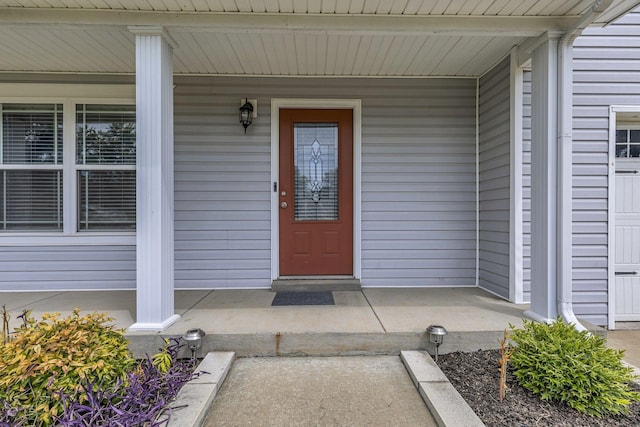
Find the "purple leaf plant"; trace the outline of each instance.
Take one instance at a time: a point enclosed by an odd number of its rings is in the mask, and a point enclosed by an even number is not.
[[[181,346],[178,338],[171,338],[171,344],[165,349],[173,361],[167,373],[160,372],[153,364],[149,356],[142,360],[136,369],[128,373],[126,381],[119,381],[115,384],[103,384],[99,381],[82,383],[80,390],[73,394],[61,394],[64,411],[55,421],[55,425],[69,427],[90,427],[105,426],[130,427],[137,426],[154,427],[166,425],[172,412],[180,408],[171,406],[182,386],[205,372],[194,372],[196,360],[190,359],[178,359],[177,356]],[[15,413],[5,404],[5,408],[0,408],[0,427],[21,425],[11,416]],[[77,398],[83,394],[86,398],[81,400]]]

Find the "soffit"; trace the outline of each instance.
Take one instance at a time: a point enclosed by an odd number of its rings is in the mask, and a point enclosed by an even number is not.
[[[126,10],[140,11],[220,12],[329,14],[369,14],[426,15],[523,16],[556,16],[581,14],[594,1],[590,0],[572,0],[560,2],[556,0],[520,0],[516,1],[496,0],[382,0],[375,1],[367,0],[0,0],[0,7],[53,9]]]
[[[568,29],[590,5],[592,1],[518,0],[402,0],[398,1],[330,0],[135,0],[0,0],[0,71],[116,73],[133,73],[135,69],[135,37],[128,29],[128,25],[162,25],[179,45],[174,51],[174,72],[181,74],[314,76],[380,76],[397,77],[450,76],[473,77],[481,75],[507,55],[512,47],[549,30]],[[620,11],[640,2],[619,0],[611,7]]]
[[[174,30],[169,32],[179,46],[174,52],[174,73],[191,74],[314,76],[478,76],[500,60],[513,45],[525,39],[520,38],[419,35],[387,35],[333,34],[294,32],[193,32]],[[15,29],[0,28],[0,69],[6,71],[131,73],[135,71],[135,36],[125,29],[105,29],[87,28],[79,29],[51,28]]]

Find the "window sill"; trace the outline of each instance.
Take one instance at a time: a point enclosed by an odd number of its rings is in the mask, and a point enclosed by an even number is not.
[[[23,232],[18,233],[0,233],[0,246],[57,246],[80,245],[92,246],[101,245],[136,245],[136,236],[135,232],[86,232],[69,234],[48,232],[49,233],[37,232],[29,233]]]

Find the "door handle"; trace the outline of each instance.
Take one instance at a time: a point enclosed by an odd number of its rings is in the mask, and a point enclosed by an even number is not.
[[[287,202],[283,201],[280,203],[280,207],[283,209],[287,208],[288,205]]]
[[[636,271],[619,271],[615,272],[616,277],[617,276],[633,276],[638,275],[638,272]]]

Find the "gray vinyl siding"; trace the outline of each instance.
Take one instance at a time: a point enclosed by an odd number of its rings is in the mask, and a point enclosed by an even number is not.
[[[269,288],[271,283],[271,177],[270,104],[272,98],[342,98],[362,100],[362,286],[475,286],[476,248],[475,119],[476,79],[341,79],[197,77],[175,76],[175,285],[177,289],[218,288]],[[89,289],[131,289],[135,287],[135,246],[91,246],[3,247],[0,234],[0,290]],[[131,76],[30,76],[4,75],[2,81],[109,83],[133,83]],[[258,116],[245,135],[238,121],[238,108],[242,96],[258,99]]]
[[[270,179],[270,98],[339,98],[362,99],[362,286],[473,286],[475,280],[475,80],[455,79],[317,79],[177,77],[175,98],[176,288],[270,287],[270,205],[272,186]],[[240,100],[238,93],[258,99],[258,117],[244,135],[236,117]]]
[[[510,62],[508,57],[480,79],[479,86],[479,215],[479,265],[478,282],[480,287],[505,298],[509,298],[509,278],[510,252],[509,248],[510,230]]]
[[[579,317],[598,325],[607,325],[608,281],[608,183],[609,105],[638,105],[640,92],[640,9],[636,9],[608,27],[588,29],[574,43],[573,171],[573,299],[574,311]],[[525,72],[525,80],[523,181],[524,189],[524,283],[525,299],[530,296],[530,81],[530,75]]]
[[[263,95],[270,85],[263,87],[254,79],[197,78],[177,77],[174,102],[175,132],[175,288],[266,288],[270,286],[270,205],[272,187],[270,169],[270,100]],[[247,94],[258,99],[257,110],[258,116],[245,135],[238,120],[239,94]]]
[[[413,81],[398,81],[379,94],[373,87],[362,93],[363,101],[362,190],[362,286],[475,286],[476,197],[475,192],[475,80],[450,80],[428,79]]]
[[[82,290],[131,289],[135,288],[135,271],[136,255],[134,246],[99,246],[71,245],[73,246],[13,247],[0,247],[0,290]]]
[[[429,79],[392,83],[381,92],[375,86],[362,93],[363,134],[362,141],[362,286],[475,286],[475,241],[476,237],[475,212],[476,201],[475,188],[475,80],[452,80]]]
[[[639,105],[640,92],[640,9],[637,9],[610,26],[600,29],[589,29],[575,41],[574,58],[573,186],[573,267],[574,308],[578,315],[598,325],[607,325],[608,277],[607,239],[608,223],[608,155],[609,105]]]

